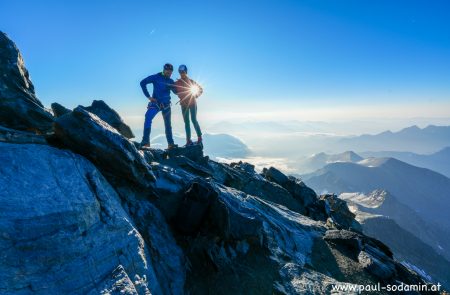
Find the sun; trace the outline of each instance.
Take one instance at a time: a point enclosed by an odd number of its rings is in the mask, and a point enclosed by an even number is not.
[[[194,85],[190,86],[189,90],[191,95],[193,96],[197,96],[199,94],[200,90],[198,86],[197,85]]]

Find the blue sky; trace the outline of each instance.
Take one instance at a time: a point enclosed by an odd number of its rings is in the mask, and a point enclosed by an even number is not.
[[[243,117],[270,119],[323,119],[328,116],[347,117],[372,114],[381,117],[387,113],[392,117],[450,117],[450,5],[448,1],[213,1],[89,1],[4,1],[0,2],[0,30],[5,32],[16,42],[23,54],[39,97],[45,105],[57,101],[69,107],[89,104],[92,99],[103,99],[124,115],[138,118],[131,124],[139,124],[146,102],[139,87],[139,81],[148,75],[158,72],[165,62],[188,64],[191,76],[205,85],[205,92],[201,102],[204,119]]]

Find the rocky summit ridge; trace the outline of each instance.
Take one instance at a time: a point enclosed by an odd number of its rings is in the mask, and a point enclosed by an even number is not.
[[[102,101],[95,101],[88,107],[79,106],[70,110],[56,103],[52,105],[52,111],[45,109],[37,97],[17,46],[0,31],[0,247],[1,251],[0,294],[301,294],[331,294],[333,286],[340,283],[361,284],[425,284],[424,279],[395,260],[389,248],[382,243],[361,233],[361,227],[345,203],[334,195],[319,196],[299,179],[282,173],[272,166],[258,173],[251,164],[241,162],[228,164],[213,161],[203,154],[202,146],[198,145],[166,151],[155,149],[140,150],[138,144],[130,140],[133,136],[131,130],[115,111]]]

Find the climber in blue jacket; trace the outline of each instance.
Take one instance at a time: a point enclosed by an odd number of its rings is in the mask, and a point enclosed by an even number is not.
[[[140,84],[144,94],[149,100],[149,101],[145,117],[143,137],[141,143],[141,147],[147,148],[150,147],[150,136],[152,121],[159,111],[161,111],[164,120],[165,132],[168,144],[168,150],[176,147],[173,139],[171,121],[171,102],[170,91],[173,91],[176,95],[176,89],[174,86],[174,81],[170,78],[173,71],[173,67],[170,63],[165,64],[162,72],[149,76],[141,81]],[[149,84],[153,84],[153,93],[151,97],[146,87]]]

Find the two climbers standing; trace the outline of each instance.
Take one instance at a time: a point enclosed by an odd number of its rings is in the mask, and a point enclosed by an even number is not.
[[[198,137],[197,143],[202,145],[202,135],[200,127],[197,120],[197,108],[196,99],[202,94],[203,90],[200,85],[187,76],[187,68],[184,64],[179,67],[179,74],[182,77],[175,82],[170,78],[173,71],[173,67],[170,63],[165,64],[162,72],[149,76],[141,81],[140,85],[144,94],[149,100],[145,116],[143,137],[140,146],[146,148],[150,147],[150,137],[152,120],[161,110],[164,121],[166,138],[168,143],[168,149],[172,149],[178,147],[174,143],[171,122],[171,101],[170,92],[177,94],[179,98],[185,126],[186,136],[186,146],[192,145],[191,136],[189,113]],[[151,97],[146,86],[153,83],[153,93]]]

